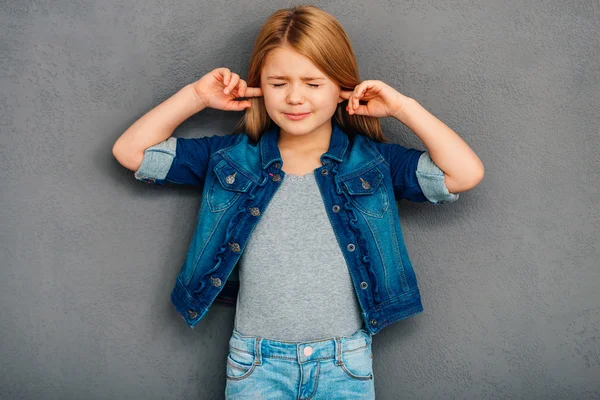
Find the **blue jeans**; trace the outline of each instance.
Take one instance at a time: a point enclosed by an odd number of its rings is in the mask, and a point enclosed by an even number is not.
[[[350,336],[334,337],[314,341],[296,342],[276,341],[253,336],[246,336],[234,329],[229,342],[229,353],[227,357],[225,398],[233,400],[238,399],[316,400],[325,399],[375,399],[375,394],[372,361],[372,335],[363,327]]]

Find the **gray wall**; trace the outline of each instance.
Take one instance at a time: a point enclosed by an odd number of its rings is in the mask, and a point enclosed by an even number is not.
[[[378,399],[591,399],[600,397],[599,187],[600,5],[597,1],[485,1],[353,2],[322,2],[347,30],[358,56],[362,79],[379,79],[414,98],[463,137],[485,164],[485,179],[456,203],[440,206],[399,201],[406,242],[424,298],[425,313],[388,327],[374,337],[374,367]],[[227,346],[235,310],[217,304],[193,331],[184,324],[168,299],[193,232],[201,193],[176,186],[162,188],[139,182],[111,156],[112,144],[136,119],[184,86],[217,67],[226,66],[245,77],[254,36],[269,13],[294,2],[226,3],[184,1],[180,2],[17,1],[1,2],[1,139],[0,397],[10,399],[222,399]],[[188,137],[227,132],[242,113],[205,110],[184,123],[174,134]],[[426,148],[402,123],[388,118],[382,122],[388,135],[406,146]]]

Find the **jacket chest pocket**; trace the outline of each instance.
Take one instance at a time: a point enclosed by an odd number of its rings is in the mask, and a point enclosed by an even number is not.
[[[236,202],[242,194],[248,191],[253,182],[225,160],[223,160],[214,167],[214,176],[207,189],[207,201],[209,208],[212,212],[218,212],[226,210]]]
[[[383,183],[383,174],[377,167],[350,178],[342,178],[341,180],[344,190],[349,196],[351,203],[364,214],[379,218],[383,216],[389,207],[389,197],[385,186]]]

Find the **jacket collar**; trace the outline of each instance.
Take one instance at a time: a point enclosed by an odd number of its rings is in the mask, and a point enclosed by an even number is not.
[[[264,132],[259,141],[259,144],[263,169],[265,169],[272,163],[276,161],[283,162],[277,145],[280,131],[280,127],[271,120],[271,126]],[[324,162],[324,158],[328,157],[341,162],[349,143],[348,135],[343,131],[334,118],[331,119],[332,127],[332,131],[329,148],[327,152],[321,155],[321,161]]]

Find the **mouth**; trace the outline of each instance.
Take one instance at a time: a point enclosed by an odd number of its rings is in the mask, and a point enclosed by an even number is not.
[[[310,115],[311,113],[309,112],[307,113],[283,113],[290,119],[295,120],[299,120],[304,118]]]

